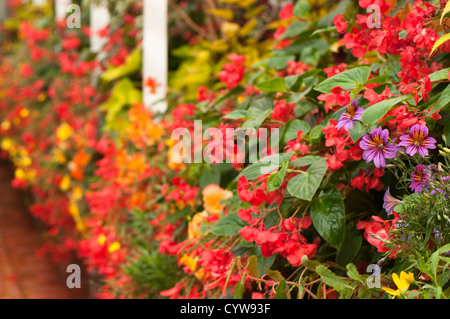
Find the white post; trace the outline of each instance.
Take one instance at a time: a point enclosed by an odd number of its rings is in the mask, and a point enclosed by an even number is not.
[[[6,19],[7,15],[7,8],[6,4],[7,0],[0,0],[0,21],[2,21]]]
[[[110,22],[110,15],[108,9],[105,5],[99,5],[91,4],[90,10],[91,10],[90,22],[91,34],[91,51],[95,53],[100,53],[108,40],[99,36],[98,32],[108,26]]]
[[[144,85],[148,78],[154,78],[159,86],[156,87],[155,95],[151,93],[149,88],[143,85],[143,96],[144,104],[150,109],[155,112],[165,112],[167,109],[167,102],[159,100],[166,98],[168,81],[168,34],[167,30],[168,26],[168,0],[144,0],[143,44],[143,77]]]
[[[65,18],[67,14],[67,10],[70,4],[71,4],[71,0],[55,0],[55,17],[56,21],[59,21]]]
[[[47,0],[34,0],[31,2],[35,5],[41,6],[46,4],[47,2]]]

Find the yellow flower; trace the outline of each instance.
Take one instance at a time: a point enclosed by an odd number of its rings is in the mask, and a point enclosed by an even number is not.
[[[65,164],[67,160],[66,157],[63,152],[57,149],[55,149],[54,152],[53,157],[54,155],[54,161],[55,161],[60,164]]]
[[[112,243],[108,248],[108,252],[112,254],[113,253],[120,249],[121,246],[119,242],[116,241]]]
[[[64,141],[68,139],[73,134],[73,130],[71,126],[66,123],[64,123],[60,125],[57,130],[57,136],[59,140]]]
[[[28,109],[25,108],[21,110],[19,114],[22,118],[25,118],[29,116],[30,112]]]
[[[407,273],[403,271],[400,274],[400,278],[395,272],[392,276],[393,280],[397,287],[397,291],[390,288],[384,287],[382,289],[395,298],[396,296],[400,296],[404,294],[409,288],[410,284],[414,282],[415,281],[413,273]]]
[[[188,267],[191,272],[194,272],[197,268],[197,260],[188,255],[183,255],[180,259],[180,264],[182,264]]]
[[[8,121],[3,121],[1,124],[1,129],[7,131],[5,130],[9,130],[11,127],[11,123]]]
[[[11,139],[7,138],[6,138],[2,140],[1,144],[1,148],[6,151],[9,151],[13,146],[13,141]]]
[[[61,191],[65,192],[69,189],[71,184],[71,180],[69,175],[65,175],[62,179],[62,180],[59,186]]]
[[[105,244],[106,240],[106,236],[104,234],[100,234],[97,240],[100,245],[103,246]]]
[[[19,168],[18,167],[15,171],[15,177],[18,179],[24,180],[26,176],[25,171],[23,169]]]

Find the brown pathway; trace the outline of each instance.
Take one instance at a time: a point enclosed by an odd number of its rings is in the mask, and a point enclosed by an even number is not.
[[[65,282],[67,274],[63,273],[61,267],[54,265],[48,257],[37,257],[36,252],[41,246],[40,236],[31,217],[24,206],[23,194],[12,187],[11,182],[13,171],[9,163],[0,161],[0,299],[72,299],[89,298],[88,287],[80,289],[68,289]]]

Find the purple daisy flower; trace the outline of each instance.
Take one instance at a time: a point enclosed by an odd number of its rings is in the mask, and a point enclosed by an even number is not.
[[[433,138],[428,136],[429,132],[428,128],[424,125],[415,124],[411,129],[409,134],[404,135],[400,137],[401,143],[400,141],[399,146],[402,146],[406,147],[406,153],[411,156],[412,156],[418,152],[422,157],[428,156],[428,149],[434,149],[437,147],[435,146],[436,140]]]
[[[384,202],[383,207],[389,216],[394,210],[396,206],[397,206],[403,202],[391,196],[390,191],[390,190],[389,186],[383,198]]]
[[[389,143],[388,142],[389,131],[386,129],[382,130],[380,126],[379,128],[373,130],[369,135],[365,135],[359,145],[362,150],[364,150],[363,159],[368,163],[373,160],[375,165],[377,168],[386,166],[385,158],[392,158],[396,157],[397,153],[397,147]]]
[[[353,129],[353,121],[360,120],[361,120],[364,109],[359,107],[358,106],[356,100],[355,100],[351,102],[351,103],[347,108],[345,112],[341,115],[338,123],[335,128],[339,130],[339,129],[343,127],[347,131],[349,131],[352,127]]]
[[[427,182],[430,176],[429,175],[426,171],[426,166],[420,164],[416,166],[415,170],[411,175],[411,185],[409,186],[414,192],[418,193],[422,191],[422,189],[426,188],[427,186]]]

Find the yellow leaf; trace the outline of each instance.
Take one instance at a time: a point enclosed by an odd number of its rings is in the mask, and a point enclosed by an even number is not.
[[[257,266],[257,256],[253,255],[248,258],[248,260],[247,267],[246,267],[252,277],[259,278],[259,274]]]
[[[220,0],[220,2],[227,3],[231,4],[236,5],[241,8],[247,8],[254,4],[256,0]]]
[[[450,12],[450,1],[448,1],[441,16],[440,22],[442,25],[442,21],[445,15]]]
[[[247,19],[253,18],[254,17],[258,15],[266,9],[266,7],[262,5],[251,9],[246,13],[244,17]]]
[[[250,20],[239,30],[239,36],[244,37],[248,35],[256,26],[257,24],[257,20],[254,18]]]
[[[221,30],[226,37],[230,38],[234,37],[237,33],[239,31],[240,27],[239,25],[235,23],[226,22],[222,24],[221,29]]]
[[[450,40],[450,33],[447,33],[439,38],[434,44],[431,52],[430,53],[430,57],[433,53],[433,52],[443,44],[449,40]]]
[[[227,20],[233,20],[234,16],[234,14],[232,10],[220,9],[211,9],[207,11],[210,14],[223,18]]]

